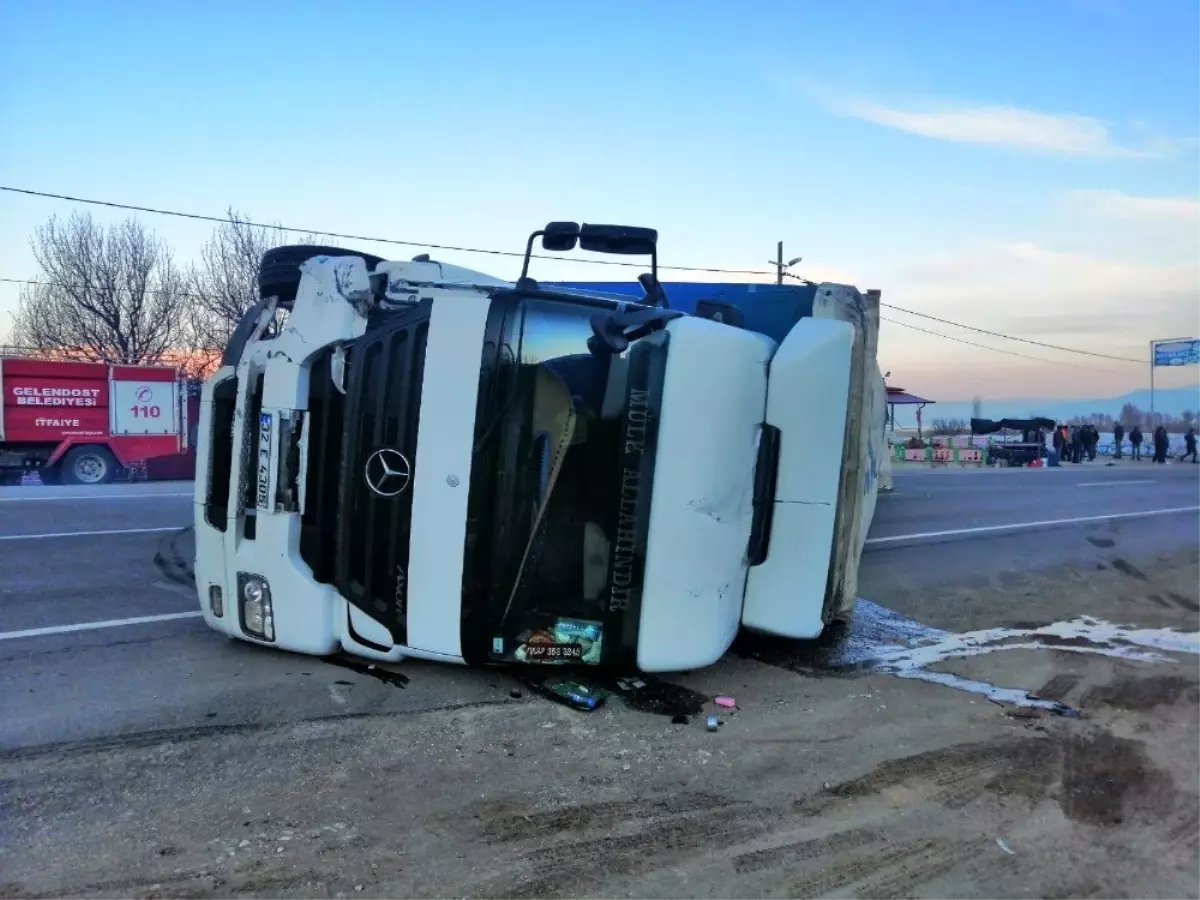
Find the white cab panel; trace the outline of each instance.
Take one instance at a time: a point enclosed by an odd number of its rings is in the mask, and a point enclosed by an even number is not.
[[[408,640],[411,648],[461,658],[460,634],[463,562],[476,408],[479,384],[480,354],[490,302],[484,294],[460,292],[435,300],[432,308],[426,351],[417,451],[413,476],[413,493],[408,582]]]
[[[637,661],[643,671],[676,671],[711,665],[727,650],[737,632],[747,569],[746,550],[751,528],[754,475],[758,442],[766,403],[767,364],[776,345],[767,337],[705,319],[688,317],[671,321],[666,329],[670,336],[658,436],[658,451],[647,542]]]

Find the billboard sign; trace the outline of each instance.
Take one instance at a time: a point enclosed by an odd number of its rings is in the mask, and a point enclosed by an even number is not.
[[[1152,345],[1152,366],[1157,367],[1174,367],[1200,364],[1200,339],[1181,339],[1157,342]]]

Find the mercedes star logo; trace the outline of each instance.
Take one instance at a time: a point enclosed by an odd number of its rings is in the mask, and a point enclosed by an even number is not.
[[[411,466],[406,456],[397,450],[390,448],[381,448],[368,457],[364,470],[366,484],[376,495],[386,498],[394,497],[400,494],[408,487],[411,476]]]

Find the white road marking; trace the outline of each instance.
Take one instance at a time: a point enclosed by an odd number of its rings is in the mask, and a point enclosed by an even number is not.
[[[39,502],[62,501],[99,500],[146,500],[164,498],[194,497],[194,492],[175,492],[172,493],[138,494],[122,495],[118,494],[66,495],[61,495],[18,497],[0,497],[0,503],[9,502]]]
[[[195,590],[187,588],[185,585],[161,581],[152,582],[152,586],[186,597],[193,600],[197,600],[197,594]]]
[[[1130,512],[1029,522],[982,526],[870,538],[865,541],[866,545],[882,544],[921,539],[1037,528],[1062,525],[1133,518],[1140,518],[1200,511],[1200,506],[1183,507],[1137,512]]]
[[[188,526],[182,525],[142,528],[83,531],[14,535],[0,535],[0,541],[7,541],[96,536],[158,533],[178,531]]]
[[[1033,469],[1022,466],[991,467],[966,466],[959,468],[948,467],[933,469],[927,469],[923,472],[910,472],[892,469],[892,478],[944,478],[948,475],[990,475],[1005,476],[1009,478],[1020,473],[1072,472],[1072,469],[1052,469],[1048,466],[1044,466]]]
[[[10,632],[0,632],[0,641],[71,633],[168,621],[196,618],[202,615],[200,610],[176,613],[137,617],[123,619],[81,623],[22,630]]]
[[[1133,485],[1150,484],[1155,483],[1156,479],[1145,479],[1141,480],[1110,481],[1102,482],[1092,482],[1078,483],[1076,487],[1095,487],[1106,486]]]

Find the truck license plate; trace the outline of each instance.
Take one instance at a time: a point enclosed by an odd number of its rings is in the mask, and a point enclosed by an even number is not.
[[[257,471],[256,506],[260,509],[269,511],[271,509],[270,496],[271,464],[273,432],[273,413],[261,413],[260,418],[258,448]]]
[[[525,644],[526,660],[533,662],[579,662],[582,658],[583,654],[581,645],[577,643],[567,644]]]

